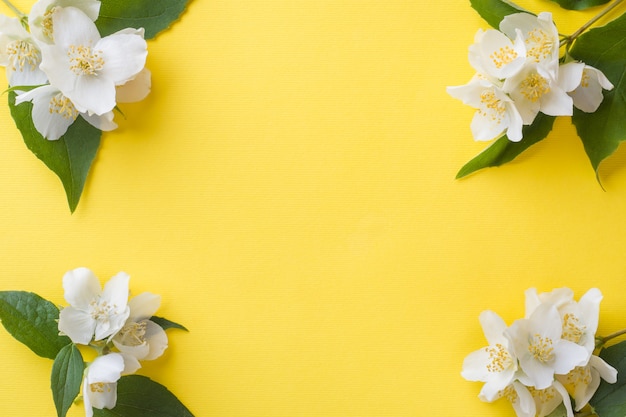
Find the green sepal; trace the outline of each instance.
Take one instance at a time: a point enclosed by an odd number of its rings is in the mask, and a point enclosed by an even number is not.
[[[129,375],[121,378],[117,384],[117,399],[116,406],[112,409],[93,409],[95,417],[171,417],[193,417],[193,415],[182,403],[181,401],[164,386],[144,376],[136,375]]]
[[[555,118],[554,116],[548,116],[540,112],[531,125],[524,126],[522,130],[523,137],[521,141],[517,142],[510,141],[506,135],[501,137],[486,149],[463,166],[457,174],[456,178],[459,179],[486,167],[495,167],[511,161],[528,148],[547,137],[552,128]]]
[[[626,340],[617,344],[604,349],[599,353],[601,358],[617,370],[617,382],[613,384],[608,383],[602,379],[599,387],[589,402],[599,417],[622,417],[626,415]]]
[[[471,5],[488,24],[497,29],[499,28],[499,24],[505,16],[515,13],[524,12],[531,13],[515,4],[507,0],[470,0]]]
[[[78,395],[80,391],[85,365],[81,353],[75,345],[71,343],[60,350],[54,361],[51,376],[51,386],[53,398],[57,412],[57,417],[65,417],[69,409]]]
[[[626,87],[626,13],[615,20],[602,27],[590,30],[579,37],[569,52],[572,57],[600,70],[614,85],[614,89],[605,93],[603,102],[595,113],[585,113],[575,108],[572,119],[591,164],[597,175],[599,167],[602,161],[614,153],[622,141],[626,140]]]
[[[59,335],[58,325],[59,311],[54,304],[31,292],[17,291],[0,291],[0,319],[8,332],[16,339],[24,344],[39,356],[54,360],[61,349],[72,342],[68,337]]]
[[[181,16],[187,5],[189,0],[102,0],[100,10],[99,16],[95,23],[100,33],[103,37],[127,28],[145,28],[145,39],[151,39],[156,37],[159,33],[168,28]]]
[[[59,177],[65,190],[70,211],[74,212],[78,204],[91,166],[99,147],[102,132],[91,125],[80,116],[76,120],[62,137],[55,141],[46,140],[36,129],[32,120],[32,103],[25,102],[15,106],[15,92],[9,92],[9,105],[12,117],[21,133],[26,146]]]
[[[583,10],[592,7],[608,3],[611,0],[551,0],[557,3],[563,8],[570,10]]]
[[[172,328],[179,329],[186,331],[188,331],[188,329],[184,326],[180,324],[176,323],[164,318],[156,316],[151,316],[150,320],[158,325],[165,330]]]

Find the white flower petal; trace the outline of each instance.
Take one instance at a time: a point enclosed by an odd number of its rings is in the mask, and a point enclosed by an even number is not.
[[[117,85],[122,85],[131,80],[138,75],[145,65],[147,54],[147,44],[143,37],[133,34],[114,34],[101,39],[95,47],[102,51],[105,64],[102,74],[113,81]]]
[[[586,365],[589,359],[590,355],[585,347],[569,341],[562,339],[554,344],[554,362],[552,366],[556,374],[566,374],[576,367]]]
[[[571,62],[559,66],[558,82],[562,89],[567,92],[570,92],[577,88],[580,84],[583,76],[583,72],[585,67],[585,63],[575,62]]]
[[[161,296],[159,295],[148,292],[144,292],[132,298],[128,303],[131,312],[129,318],[130,321],[138,322],[145,319],[148,319],[154,315],[160,306],[161,302]]]
[[[58,47],[66,49],[73,45],[75,46],[84,45],[95,45],[100,39],[100,35],[92,20],[80,9],[73,7],[66,7],[56,10],[53,16],[54,44]]]
[[[104,115],[98,115],[94,114],[90,115],[86,113],[80,113],[80,116],[93,126],[103,131],[110,131],[115,129],[119,126],[113,121],[114,115],[112,111],[102,114]]]
[[[60,332],[66,335],[75,343],[84,345],[88,345],[92,339],[96,325],[96,321],[87,313],[69,306],[60,310],[58,327]]]
[[[128,302],[129,284],[130,276],[124,272],[120,272],[112,277],[105,285],[102,294],[102,298],[107,300],[111,304],[115,305],[122,309],[126,307]]]
[[[617,382],[617,370],[607,363],[601,358],[597,356],[592,355],[590,359],[589,364],[592,368],[598,371],[600,377],[609,383],[613,383]]]
[[[151,92],[151,72],[145,67],[139,74],[124,84],[116,87],[116,99],[118,103],[127,103],[141,101]]]
[[[156,359],[162,355],[168,346],[168,338],[165,331],[160,326],[153,322],[147,319],[146,323],[147,327],[145,337],[149,347],[149,352],[144,358],[144,360],[152,360]]]
[[[504,336],[504,332],[507,327],[503,319],[496,313],[487,309],[479,314],[479,321],[489,345],[506,342],[506,338]]]
[[[100,296],[101,292],[100,283],[92,271],[83,267],[81,267],[67,272],[63,278],[64,298],[73,307],[86,310],[92,301]]]

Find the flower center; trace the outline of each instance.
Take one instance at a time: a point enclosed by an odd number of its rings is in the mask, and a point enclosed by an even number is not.
[[[498,344],[486,348],[489,358],[489,362],[486,367],[489,372],[501,372],[507,368],[512,364],[512,359],[507,349],[503,345],[498,343]]]
[[[545,363],[551,361],[554,355],[554,351],[553,342],[551,338],[544,337],[538,334],[535,334],[530,345],[528,346],[528,350],[533,357],[540,362]]]
[[[78,115],[78,112],[72,102],[66,97],[61,93],[59,93],[52,97],[50,101],[49,112],[59,114],[66,119],[75,120]]]
[[[107,322],[110,316],[118,314],[117,310],[117,306],[114,304],[109,304],[106,300],[99,303],[94,300],[90,303],[91,311],[91,315],[94,320],[102,322]]]
[[[141,345],[145,343],[145,337],[147,325],[145,320],[138,323],[134,322],[126,325],[122,328],[118,334],[121,343],[127,346],[137,346]]]
[[[25,67],[29,66],[31,71],[35,70],[41,60],[41,55],[39,50],[31,43],[23,40],[15,40],[7,45],[6,50],[10,64],[13,70],[18,70],[23,71]]]
[[[52,7],[51,9],[46,11],[44,14],[42,22],[42,32],[50,41],[54,41],[53,34],[53,22],[52,18],[55,11],[56,11],[57,7]]]
[[[538,100],[544,95],[550,92],[549,82],[542,76],[535,72],[526,77],[520,84],[521,88],[521,92],[524,97],[532,102],[536,102]]]
[[[583,384],[587,386],[591,383],[592,377],[590,367],[585,366],[583,367],[576,367],[571,371],[567,375],[566,379],[568,384],[570,384],[574,387],[578,386],[579,384]]]
[[[488,116],[491,120],[497,123],[501,122],[506,110],[505,104],[501,100],[497,98],[494,91],[490,90],[486,90],[481,93],[481,105],[485,108],[478,110],[480,114],[484,116]]]
[[[528,33],[525,43],[531,46],[527,53],[528,56],[534,59],[537,63],[547,58],[552,54],[554,43],[554,39],[541,29],[540,28],[536,28]]]
[[[508,399],[511,403],[515,403],[518,399],[518,395],[513,386],[514,385],[509,385],[503,390],[499,393],[501,398],[503,397]]]
[[[494,65],[499,69],[503,66],[510,63],[515,60],[518,56],[517,52],[507,45],[507,46],[499,48],[499,49],[491,54],[490,57]]]
[[[82,45],[77,46],[75,45],[70,45],[68,52],[68,56],[70,60],[70,70],[72,71],[77,75],[97,75],[98,71],[102,70],[105,63],[102,57],[102,51],[95,51],[90,47]]]
[[[557,393],[555,388],[551,386],[545,389],[537,390],[536,388],[528,386],[528,389],[532,396],[536,399],[543,404],[547,403],[551,401],[556,397]]]
[[[580,321],[575,315],[571,313],[566,313],[563,318],[563,331],[562,338],[564,339],[578,344],[583,336],[586,326],[581,325]]]
[[[109,383],[98,382],[96,383],[89,384],[90,391],[93,393],[100,393],[109,392],[111,391],[111,387]]]

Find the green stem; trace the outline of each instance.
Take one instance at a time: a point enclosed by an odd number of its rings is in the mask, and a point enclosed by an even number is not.
[[[2,0],[3,3],[8,7],[21,19],[23,19],[27,15],[22,12],[8,0]]]
[[[606,15],[623,2],[625,0],[616,0],[601,11],[571,35],[566,37],[562,39],[560,45],[569,45],[579,36],[600,19]]]
[[[618,337],[626,334],[626,329],[625,329],[618,331],[607,336],[601,337],[597,337],[597,340],[596,347],[601,347],[605,345],[608,341]]]

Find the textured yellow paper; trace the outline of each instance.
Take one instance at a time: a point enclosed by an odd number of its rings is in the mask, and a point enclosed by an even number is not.
[[[506,167],[488,170],[461,181],[453,180],[458,169],[487,145],[473,142],[469,128],[472,110],[446,95],[444,86],[463,84],[474,74],[467,61],[467,48],[478,28],[488,28],[466,1],[343,0],[193,0],[184,19],[150,46],[148,64],[153,74],[153,93],[145,102],[124,106],[119,131],[107,133],[77,212],[70,216],[59,180],[25,148],[5,106],[0,106],[0,290],[23,289],[64,305],[61,283],[63,272],[78,266],[90,266],[103,281],[122,269],[130,274],[132,292],[152,291],[163,295],[161,315],[189,326],[190,333],[171,331],[167,354],[141,371],[171,389],[199,417],[322,417],[514,416],[508,404],[488,405],[476,399],[480,385],[464,381],[459,374],[464,356],[484,343],[477,315],[492,308],[510,322],[523,315],[523,290],[535,286],[541,291],[570,285],[579,297],[592,285],[604,291],[600,329],[604,334],[626,326],[626,155],[622,149],[600,170],[606,191],[602,191],[567,118],[558,121],[549,138]],[[42,417],[56,415],[48,386],[51,362],[37,357],[0,328],[0,416]],[[552,10],[561,32],[571,33],[594,13],[562,12],[549,1],[519,1],[533,11]],[[73,407],[71,417],[83,415],[82,407]],[[32,1],[15,2],[28,12]]]

